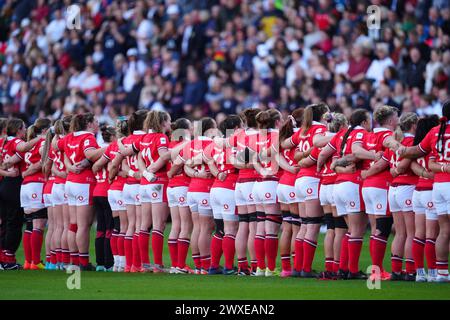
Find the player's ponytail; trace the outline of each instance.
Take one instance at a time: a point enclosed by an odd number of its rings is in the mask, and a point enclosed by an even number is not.
[[[205,136],[207,131],[217,128],[217,126],[215,120],[209,117],[204,117],[200,119],[201,127],[201,135],[204,136]]]
[[[259,112],[256,116],[256,120],[260,129],[268,129],[275,128],[276,122],[277,121],[281,120],[281,114],[278,110],[274,109],[270,109],[268,110]]]
[[[439,117],[436,115],[428,115],[418,120],[417,125],[416,133],[415,134],[414,141],[413,145],[418,145],[425,137],[431,129],[439,125],[440,121],[439,122]]]
[[[127,136],[129,128],[128,127],[128,121],[125,117],[121,117],[117,120],[115,129],[117,137],[117,138],[121,138]]]
[[[177,120],[171,123],[171,141],[181,141],[190,139],[190,130],[192,125],[190,121],[188,119],[184,118],[178,118]]]
[[[245,110],[241,112],[240,117],[241,117],[248,128],[252,128],[256,129],[258,126],[257,122],[256,121],[256,116],[261,110],[257,108],[248,108],[250,109],[245,109]]]
[[[398,113],[398,109],[395,107],[389,106],[387,105],[383,105],[376,108],[373,114],[374,120],[381,126],[385,125],[391,117]]]
[[[49,172],[45,172],[46,168],[45,163],[47,163],[52,140],[56,133],[56,131],[55,126],[57,122],[60,127],[61,125],[61,120],[57,120],[54,126],[49,128],[49,129],[46,134],[45,141],[42,154],[41,160],[44,165],[43,167],[44,173],[45,175]]]
[[[167,112],[161,111],[151,110],[153,111],[148,112],[146,117],[144,121],[144,129],[147,133],[150,130],[157,133],[162,133],[163,129],[162,123],[163,124],[166,120],[167,122],[170,118],[169,114]]]
[[[303,135],[311,128],[313,121],[317,121],[318,122],[322,119],[323,115],[327,112],[329,112],[329,107],[324,103],[320,103],[316,104],[312,104],[306,107],[304,111],[302,125],[301,130],[301,134]]]
[[[7,118],[0,118],[0,136],[3,136],[5,133],[8,120]]]
[[[70,127],[70,131],[72,132],[83,131],[87,129],[89,123],[92,123],[94,120],[94,114],[93,114],[89,112],[88,113],[78,114],[72,117]]]
[[[25,127],[25,124],[23,120],[17,118],[13,118],[7,121],[6,132],[7,136],[11,136],[15,137],[19,131],[20,130],[24,127]]]
[[[129,134],[132,134],[134,131],[143,130],[144,121],[145,121],[148,111],[144,109],[140,109],[132,113],[128,120],[128,124]]]
[[[343,137],[343,141],[341,145],[340,155],[342,158],[346,146],[346,142],[351,132],[358,126],[368,119],[368,114],[367,110],[361,108],[354,110],[350,118],[350,126],[346,132]]]
[[[34,124],[30,126],[27,129],[26,137],[26,141],[29,141],[33,139],[37,136],[35,126]]]
[[[324,120],[328,123],[328,130],[333,133],[336,133],[341,129],[348,126],[348,122],[346,117],[341,113],[335,113],[328,112],[323,115]]]
[[[280,141],[283,141],[288,138],[292,136],[294,132],[294,129],[301,125],[303,118],[304,108],[296,108],[288,118],[283,125],[280,130]]]
[[[232,130],[243,127],[242,126],[242,119],[237,115],[228,115],[219,125],[219,129],[225,137],[228,129],[228,131]]]
[[[50,128],[51,126],[51,120],[46,118],[39,118],[35,120],[33,127],[33,132],[34,136],[36,136],[43,133],[43,131]]]
[[[448,100],[444,102],[442,109],[442,115],[443,115],[440,119],[440,127],[438,135],[437,143],[437,147],[439,154],[443,154],[444,153],[445,143],[445,135],[447,123],[449,121],[450,117],[450,100]]]
[[[70,128],[71,122],[73,116],[71,115],[70,115],[63,117],[62,120],[59,120],[63,129],[64,130],[60,133],[56,133],[59,135],[62,135],[67,134],[70,132]],[[57,126],[55,121],[55,130]],[[59,125],[58,123],[58,127],[59,129]]]

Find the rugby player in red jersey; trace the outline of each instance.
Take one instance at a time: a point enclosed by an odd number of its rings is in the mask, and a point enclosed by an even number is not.
[[[323,212],[319,198],[319,188],[320,178],[315,167],[309,167],[307,168],[301,168],[297,175],[295,186],[300,203],[299,208],[300,215],[302,218],[302,224],[297,236],[295,254],[296,265],[294,267],[294,276],[299,276],[307,278],[318,276],[312,271],[312,265],[317,245],[317,239],[323,219]],[[300,159],[308,155],[312,147],[317,143],[317,139],[325,135],[326,130],[326,126],[322,123],[324,114],[329,111],[328,106],[322,103],[306,106],[303,116],[302,127],[292,137],[280,143],[282,148],[290,148],[296,146],[301,155],[296,159]]]

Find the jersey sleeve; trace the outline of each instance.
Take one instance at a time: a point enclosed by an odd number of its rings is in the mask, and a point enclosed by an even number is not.
[[[389,150],[391,149],[387,149],[383,152],[382,157],[382,158],[385,162],[386,161],[390,163],[390,159],[394,156],[393,151]]]
[[[388,131],[384,133],[381,137],[381,145],[385,146],[384,145],[384,143],[387,138],[391,136],[393,136],[394,132],[390,131]]]
[[[64,138],[60,138],[57,142],[57,146],[59,151],[63,151],[65,146],[65,140]]]
[[[24,141],[17,139],[16,139],[13,144],[14,152],[19,158],[23,160],[26,152],[19,152],[17,149],[18,144],[19,144]]]
[[[168,149],[169,147],[169,140],[167,136],[163,134],[161,134],[157,139],[156,144],[157,150],[164,149]]]
[[[98,149],[99,147],[99,146],[94,136],[92,135],[88,135],[84,140],[82,145],[82,149],[84,153],[88,150],[94,149]]]
[[[418,146],[421,151],[425,154],[429,154],[432,150],[432,142],[435,134],[434,130],[430,130],[432,131],[428,132],[424,139],[420,142]]]
[[[112,154],[111,154],[113,143],[112,143],[108,145],[102,156],[106,158],[107,160],[111,160],[112,158]]]
[[[325,135],[327,131],[326,127],[322,126],[317,126],[315,130],[312,133],[312,137],[314,137],[316,135]]]
[[[337,145],[339,137],[339,135],[337,134],[335,135],[334,135],[330,141],[329,141],[327,145],[334,150],[337,151]]]
[[[188,143],[181,149],[179,154],[177,158],[181,160],[184,163],[188,162],[187,161],[191,156],[191,146],[192,142],[190,143]]]
[[[296,132],[289,138],[291,143],[295,145],[296,147],[300,142],[300,131],[302,130],[299,130]]]
[[[360,131],[355,134],[353,139],[352,144],[359,143],[365,143],[368,137],[365,131]]]
[[[214,143],[212,143],[208,145],[203,149],[203,157],[204,161],[209,162],[212,160],[213,160],[215,152],[216,152],[214,147]]]
[[[316,147],[313,147],[313,148],[309,156],[309,158],[315,162],[317,162],[320,152],[320,149]]]

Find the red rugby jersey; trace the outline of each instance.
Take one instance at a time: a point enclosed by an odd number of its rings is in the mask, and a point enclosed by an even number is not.
[[[68,135],[64,139],[64,152],[67,157],[72,165],[80,162],[86,159],[85,152],[91,149],[98,149],[99,146],[93,133],[85,131],[79,131]],[[90,167],[84,169],[79,173],[68,172],[67,181],[86,184],[95,184],[96,182],[95,176]]]
[[[426,136],[419,145],[419,148],[426,154],[432,153],[429,158],[440,164],[445,164],[450,165],[450,120],[447,124],[446,129],[444,135],[444,141],[438,141],[440,126],[435,127],[430,130]],[[448,173],[436,172],[434,178],[434,182],[450,182],[450,174]],[[441,154],[441,143],[443,147],[443,151]]]
[[[109,144],[104,153],[103,156],[104,157],[110,162],[114,159],[119,152],[119,149],[117,141],[113,141],[113,142]],[[109,187],[110,190],[117,190],[122,191],[124,185],[127,179],[117,174]],[[119,166],[119,172],[121,169],[121,163]]]
[[[238,177],[238,172],[234,166],[231,163],[230,157],[236,153],[235,148],[221,148],[211,142],[204,151],[203,155],[206,162],[213,160],[219,172],[224,172],[228,174],[226,178],[223,182],[217,178],[214,181],[212,188],[224,188],[234,190]]]
[[[169,145],[169,139],[165,134],[161,133],[155,133],[149,130],[149,133],[144,136],[138,144],[136,144],[136,149],[140,151],[144,162],[146,167],[150,166],[152,164],[160,158],[159,151],[162,149],[168,149]],[[158,180],[154,182],[150,182],[143,176],[140,183],[143,185],[152,184],[159,184],[163,181],[166,182],[168,181],[167,174],[167,165],[164,165],[159,171],[154,173],[157,176]]]
[[[343,138],[347,131],[348,130],[342,130],[335,135],[329,143],[328,145],[335,150],[338,157],[341,157],[341,149],[343,143],[343,152],[342,156],[348,155],[353,153],[352,150],[352,146],[357,143],[363,146],[366,140],[369,133],[361,126],[356,126],[350,133],[345,141],[343,141]],[[351,182],[355,183],[360,184],[362,183],[361,174],[361,160],[356,165],[356,171],[353,173],[345,173],[337,174],[335,183],[347,182]]]
[[[61,136],[59,140],[58,141],[58,151],[52,148],[51,146],[51,150],[49,152],[49,157],[51,154],[55,168],[58,172],[61,172],[66,173],[66,168],[64,162],[64,155],[63,151],[64,145],[64,140],[65,136]],[[58,176],[55,176],[55,183],[62,184],[66,183],[66,179]]]
[[[169,178],[169,182],[168,187],[188,187],[190,183],[190,177],[185,174],[184,169],[185,168],[181,168],[179,172],[170,179]],[[170,142],[169,143],[169,151],[172,152],[172,149],[176,147],[181,143],[185,143],[182,141],[172,141]],[[172,164],[171,160],[167,165],[167,167],[168,171],[169,171],[172,165]]]
[[[187,160],[191,159],[200,155],[201,161],[204,161],[203,157],[203,153],[206,148],[212,143],[212,139],[204,136],[200,136],[189,143],[182,149],[178,157],[185,163]],[[201,178],[191,178],[188,191],[191,192],[210,192],[211,187],[214,182],[214,178],[207,179]],[[208,166],[204,163],[194,165],[194,169],[200,172],[209,172]]]
[[[33,164],[37,163],[42,160],[41,159],[40,149],[45,143],[45,139],[41,138],[28,152],[25,153],[24,160],[25,165],[24,169],[26,170]],[[45,182],[44,175],[42,171],[43,170],[41,170],[37,172],[24,178],[22,184],[25,184],[35,182]]]
[[[239,152],[245,149],[246,147],[252,150],[257,150],[257,144],[259,132],[257,130],[250,128],[246,129],[240,129],[236,131],[233,135],[227,138],[227,145],[230,147],[236,147],[237,151]],[[259,176],[255,169],[251,168],[252,169],[240,169],[239,171],[238,182],[246,182],[255,181]]]
[[[304,152],[310,149],[313,145],[313,140],[314,136],[319,135],[325,135],[327,129],[325,125],[319,122],[313,121],[312,125],[304,134],[301,128],[290,138],[291,142],[296,146],[298,150]],[[308,176],[309,177],[314,177],[319,178],[315,165],[307,168],[301,168],[297,175],[297,178]]]
[[[392,186],[403,185],[416,185],[419,179],[409,167],[406,172],[398,176],[392,180]],[[399,157],[398,153],[388,149],[383,156],[384,159],[389,162],[391,168],[397,168],[399,163],[403,159]],[[401,142],[402,145],[409,147],[413,145],[414,141],[414,135],[406,133],[404,138]]]
[[[393,135],[394,132],[386,128],[375,128],[373,132],[368,137],[364,146],[366,150],[377,152],[382,151],[384,152],[388,149],[383,146],[385,139]],[[363,187],[371,187],[384,189],[388,189],[392,180],[392,176],[390,173],[389,168],[386,169],[376,174],[366,178],[363,182]],[[374,164],[374,161],[368,160],[363,160],[363,168],[367,169]]]
[[[122,140],[122,144],[127,147],[132,147],[135,149],[133,150],[138,150],[138,146],[141,140],[142,140],[146,133],[144,131],[138,130],[136,131],[135,131],[130,135],[126,137]],[[131,170],[135,171],[135,172],[139,171],[138,164],[138,158],[137,154],[132,154],[134,155],[128,156],[126,158],[127,163]],[[126,179],[126,183],[129,184],[140,184],[140,180],[137,179],[133,177],[127,177]]]
[[[290,166],[293,166],[298,167],[298,163],[295,159],[296,146],[292,148],[288,149],[282,149],[281,152],[280,156],[284,157],[284,158]],[[279,181],[280,184],[291,186],[295,186],[295,181],[297,176],[298,175],[285,170],[283,170],[283,173]],[[294,133],[295,133],[299,130],[298,128],[294,128]]]
[[[15,155],[17,155],[22,161],[16,163],[9,169],[7,170],[11,171],[15,169],[19,171],[20,175],[25,169],[25,164],[23,160],[25,155],[25,153],[17,151],[17,145],[22,142],[24,141],[20,139],[15,137],[9,136],[6,138],[6,142],[4,146],[2,151],[3,161],[7,160],[11,157]]]

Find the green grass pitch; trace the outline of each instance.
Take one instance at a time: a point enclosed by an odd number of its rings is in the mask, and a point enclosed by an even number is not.
[[[70,275],[60,271],[1,271],[0,276],[0,299],[136,299],[165,299],[169,300],[180,299],[218,299],[222,300],[233,299],[276,299],[288,300],[327,299],[349,299],[353,300],[368,299],[384,299],[389,300],[402,299],[429,299],[450,300],[450,284],[403,282],[395,282],[383,281],[380,289],[369,290],[365,281],[322,281],[314,279],[285,278],[275,277],[270,278],[226,276],[175,275],[169,274],[138,274],[82,272],[80,281],[81,289],[68,290],[66,282]],[[323,235],[321,235],[313,267],[317,270],[322,270],[324,265],[323,242]],[[365,270],[370,263],[368,247],[368,238],[366,237],[361,257],[361,269]],[[164,254],[164,260],[167,265],[170,261],[166,243]],[[91,240],[91,257],[94,254],[93,240],[96,234],[93,230]],[[18,254],[18,260],[23,262],[23,252],[20,247]],[[390,270],[390,262],[386,256],[385,265]],[[192,266],[192,261],[189,257],[188,263]],[[166,241],[170,224],[166,231]]]

